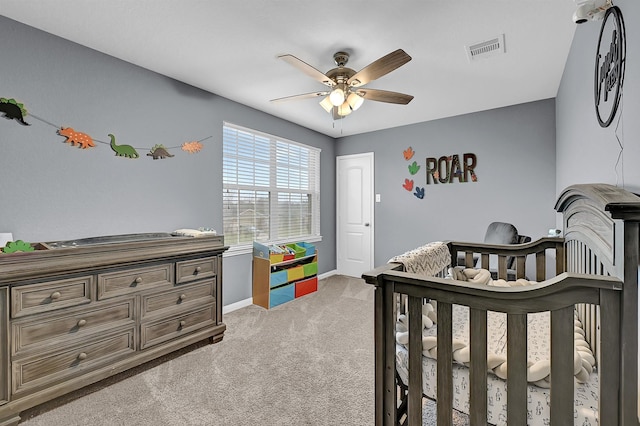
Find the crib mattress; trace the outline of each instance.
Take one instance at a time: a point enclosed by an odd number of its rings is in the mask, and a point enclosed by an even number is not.
[[[597,425],[598,397],[598,377],[595,371],[581,374],[582,379],[589,377],[584,383],[575,383],[574,424],[584,426]],[[527,356],[530,364],[543,363],[550,358],[550,347],[549,343],[550,329],[549,312],[544,312],[527,315]],[[506,381],[493,374],[488,374],[488,421],[493,424],[506,426]],[[528,418],[531,425],[549,425],[549,406],[550,396],[549,389],[532,384],[528,385]],[[506,313],[487,312],[487,351],[506,359]],[[458,363],[453,366],[454,396],[454,409],[469,414],[469,370],[465,365]],[[454,340],[469,345],[469,322],[468,307],[453,305],[452,314],[452,331]],[[423,356],[423,394],[432,399],[436,399],[436,366],[435,353],[422,352],[429,356]],[[403,381],[407,384],[408,352],[404,345],[396,344],[397,371]],[[436,336],[436,326],[423,329],[423,336]],[[536,382],[540,385],[549,387],[546,379]],[[583,338],[576,332],[576,341]]]

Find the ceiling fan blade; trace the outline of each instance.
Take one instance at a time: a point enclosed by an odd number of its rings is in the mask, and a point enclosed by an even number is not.
[[[274,99],[273,99],[269,102],[279,102],[292,100],[296,100],[314,98],[325,96],[329,94],[329,92],[313,92],[309,93],[290,96]]]
[[[399,49],[380,58],[367,66],[349,78],[347,82],[350,86],[357,87],[364,85],[387,74],[408,62],[413,58],[401,49]]]
[[[288,54],[278,56],[278,58],[283,60],[288,63],[297,68],[312,78],[325,85],[333,87],[336,83],[323,73],[312,66],[294,56],[289,54]]]
[[[357,90],[357,93],[362,96],[367,100],[406,105],[414,98],[412,95],[403,94],[403,93],[374,89],[363,88]]]

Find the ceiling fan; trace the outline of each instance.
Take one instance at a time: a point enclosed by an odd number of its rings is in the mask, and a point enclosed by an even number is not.
[[[277,56],[281,59],[295,67],[317,81],[329,87],[330,90],[313,92],[274,99],[270,102],[276,102],[323,97],[320,104],[327,112],[332,114],[334,119],[342,118],[359,108],[365,99],[375,101],[397,104],[407,104],[412,100],[413,96],[401,93],[375,89],[363,88],[366,84],[387,74],[408,62],[413,58],[401,49],[397,49],[373,62],[358,72],[345,66],[349,59],[349,54],[342,51],[333,54],[334,61],[337,67],[323,73],[312,66],[292,55],[288,54]]]

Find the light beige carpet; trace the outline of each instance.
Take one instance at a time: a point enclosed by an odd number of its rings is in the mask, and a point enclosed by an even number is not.
[[[228,327],[223,342],[197,347],[167,361],[91,387],[55,402],[23,413],[23,426],[178,425],[328,425],[373,425],[374,414],[373,301],[373,287],[359,279],[336,276],[319,281],[319,291],[270,310],[251,305],[228,314],[223,318]],[[434,424],[433,403],[425,403],[424,425]]]

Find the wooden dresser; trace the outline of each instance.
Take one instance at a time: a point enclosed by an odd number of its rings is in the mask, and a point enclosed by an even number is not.
[[[17,425],[20,420],[19,412],[199,341],[207,339],[214,343],[222,339],[226,327],[222,320],[222,253],[226,250],[222,236],[201,237],[172,237],[138,241],[93,244],[71,248],[46,249],[47,245],[39,245],[44,249],[29,253],[0,254],[0,426]]]

